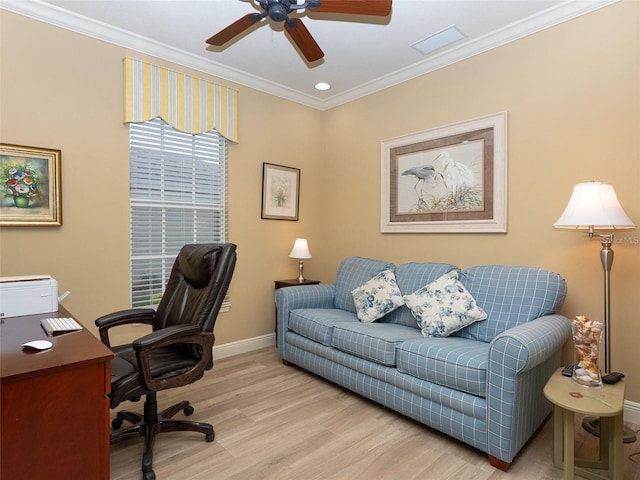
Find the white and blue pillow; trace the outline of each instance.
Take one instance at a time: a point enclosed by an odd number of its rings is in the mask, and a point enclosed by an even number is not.
[[[423,336],[428,337],[445,337],[473,323],[487,318],[486,312],[478,306],[474,298],[459,280],[457,270],[452,270],[413,293],[403,297],[406,304],[415,318]]]
[[[379,319],[394,310],[400,307],[405,303],[402,295],[398,287],[394,272],[390,268],[379,273],[362,285],[352,290],[351,292],[356,309],[357,316],[360,321],[369,323]]]

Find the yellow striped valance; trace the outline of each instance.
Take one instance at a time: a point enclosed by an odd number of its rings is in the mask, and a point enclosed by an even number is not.
[[[238,94],[237,90],[202,79],[154,65],[126,56],[124,60],[125,72],[125,122],[144,122],[159,116],[166,122],[178,130],[194,134],[200,133],[215,129],[226,138],[234,142],[238,142],[237,121],[237,112]]]

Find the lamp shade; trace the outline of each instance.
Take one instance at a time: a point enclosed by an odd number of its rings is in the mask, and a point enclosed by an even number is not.
[[[596,182],[585,182],[576,184],[568,204],[563,213],[553,226],[557,228],[592,229],[622,229],[635,228],[634,224],[624,211],[619,202],[611,184]]]
[[[306,239],[297,238],[291,251],[289,255],[290,258],[299,259],[308,259],[312,258],[311,254],[309,250],[308,243]]]

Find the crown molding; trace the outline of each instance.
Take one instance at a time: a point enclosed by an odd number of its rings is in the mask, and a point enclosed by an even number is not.
[[[619,0],[567,0],[561,4],[478,38],[448,49],[442,53],[433,55],[421,62],[376,79],[338,95],[324,99],[324,109],[329,109],[429,73],[541,31],[618,2]]]
[[[338,95],[320,99],[283,86],[265,79],[237,70],[142,36],[77,14],[40,0],[2,0],[0,8],[9,11],[90,37],[204,72],[223,79],[320,110],[327,110],[434,71],[586,14],[621,0],[568,0],[556,6],[478,38],[429,57],[421,62],[371,81]]]
[[[1,0],[0,8],[18,14],[109,43],[138,52],[146,54],[212,75],[228,81],[252,88],[289,100],[318,109],[323,109],[323,101],[303,94],[270,81],[198,56],[137,34],[99,21],[94,20],[48,3],[37,0]]]

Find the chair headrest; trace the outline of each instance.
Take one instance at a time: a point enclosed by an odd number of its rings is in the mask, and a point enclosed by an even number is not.
[[[208,285],[214,271],[220,251],[220,247],[213,247],[210,245],[201,245],[196,244],[184,246],[178,257],[179,264],[182,275],[187,282],[196,288],[203,288]]]

